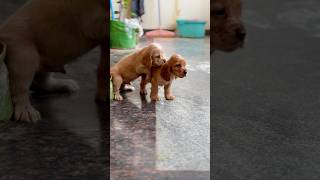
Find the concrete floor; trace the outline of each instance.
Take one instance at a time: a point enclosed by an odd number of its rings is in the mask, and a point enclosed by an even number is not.
[[[67,65],[67,75],[57,75],[75,79],[80,84],[80,91],[74,95],[58,94],[45,95],[43,94],[33,94],[32,101],[36,108],[41,112],[43,119],[38,124],[28,125],[10,123],[0,129],[0,179],[10,179],[15,180],[24,179],[28,180],[37,179],[64,179],[68,180],[73,179],[85,179],[106,180],[109,175],[108,160],[108,151],[107,116],[106,105],[97,105],[94,100],[96,85],[96,70],[99,58],[99,50],[93,50],[73,64]],[[0,23],[25,2],[24,0],[15,1],[7,0],[0,0]]]
[[[150,101],[150,83],[147,89],[149,93],[146,98],[139,96],[139,79],[132,84],[136,87],[136,91],[123,93],[125,100],[121,102],[112,101],[110,109],[111,126],[110,151],[111,179],[185,179],[183,180],[209,179],[210,165],[210,103],[209,99],[210,93],[210,69],[209,38],[202,39],[158,38],[153,41],[161,44],[167,57],[176,52],[180,54],[186,58],[188,65],[188,74],[186,78],[175,80],[173,87],[173,92],[176,97],[175,101],[168,101],[164,100],[162,87],[159,93],[162,101],[155,103]],[[112,63],[116,62],[121,57],[130,52],[126,51],[111,50],[111,59]],[[150,42],[142,41],[141,47]]]
[[[319,49],[320,35],[320,2],[316,0],[301,1],[297,0],[282,0],[256,1],[244,0],[244,21],[248,30],[248,38],[245,48],[230,54],[219,53],[212,55],[212,73],[211,80],[213,81],[211,101],[212,133],[211,132],[212,160],[211,174],[212,179],[227,180],[303,180],[316,180],[320,178],[320,95],[320,53]]]

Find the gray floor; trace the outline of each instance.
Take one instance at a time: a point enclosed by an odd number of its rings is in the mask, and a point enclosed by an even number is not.
[[[213,83],[211,96],[212,104],[211,110],[212,124],[211,144],[212,148],[212,179],[227,180],[296,180],[316,180],[320,178],[320,93],[320,53],[319,49],[320,19],[320,2],[315,0],[302,1],[298,0],[284,0],[254,1],[244,0],[244,21],[248,30],[248,38],[245,48],[230,54],[218,53],[212,56],[212,74],[211,79]]]
[[[164,92],[162,87],[159,92],[161,98],[160,102],[156,104],[157,132],[157,168],[164,170],[186,170],[209,171],[210,167],[210,94],[210,66],[209,39],[204,40],[186,39],[179,39],[172,41],[169,39],[157,39],[156,42],[162,45],[166,54],[179,53],[186,58],[188,65],[188,73],[186,78],[174,80],[173,89],[173,93],[177,98],[173,101],[168,101],[164,99]]]
[[[180,54],[186,58],[188,65],[188,74],[186,78],[182,79],[175,79],[173,86],[173,93],[177,98],[173,101],[164,100],[162,87],[159,93],[161,100],[156,103],[151,102],[149,97],[150,91],[150,83],[147,89],[149,93],[146,98],[142,98],[139,94],[139,80],[134,81],[133,85],[136,87],[136,91],[123,93],[125,100],[122,102],[112,102],[110,111],[111,123],[111,177],[115,179],[127,178],[138,179],[143,179],[143,177],[162,179],[172,178],[175,179],[209,179],[210,163],[210,103],[209,99],[210,95],[210,69],[209,38],[202,39],[158,38],[153,40],[162,46],[167,57],[176,52]],[[115,51],[113,50],[111,54],[111,61],[114,62],[129,52]],[[142,41],[140,48],[149,42]]]

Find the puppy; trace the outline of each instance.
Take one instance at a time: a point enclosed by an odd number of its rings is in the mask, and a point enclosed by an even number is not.
[[[151,85],[151,95],[150,93],[151,100],[156,101],[160,100],[160,98],[158,95],[158,86],[164,86],[164,95],[167,100],[172,100],[175,98],[172,94],[171,89],[171,85],[174,79],[179,78],[177,77],[182,78],[186,76],[187,72],[186,66],[186,62],[183,57],[177,54],[173,54],[170,58],[165,64],[160,67],[154,68],[152,68],[151,81],[150,79]],[[142,85],[146,82],[141,81]]]
[[[116,64],[110,69],[110,74],[112,78],[114,93],[115,100],[123,100],[123,98],[120,94],[120,89],[123,84],[129,84],[141,75],[144,82],[150,79],[150,73],[151,67],[156,67],[160,66],[165,63],[165,59],[162,51],[160,46],[156,44],[152,43],[152,44],[123,58]],[[146,84],[141,83],[141,87],[140,90],[141,94],[146,94],[145,87]]]
[[[109,20],[107,16],[106,2],[101,0],[30,0],[20,9],[7,20],[0,28],[0,41],[4,42],[8,45],[6,61],[9,72],[9,81],[11,94],[14,107],[14,121],[35,122],[41,119],[40,114],[31,104],[29,97],[29,89],[31,85],[37,89],[41,89],[49,92],[54,91],[65,91],[72,92],[77,90],[78,86],[76,82],[70,79],[57,79],[53,77],[51,72],[65,72],[64,67],[65,64],[86,53],[97,46],[101,46],[101,57],[100,64],[98,68],[98,81],[97,100],[107,101],[107,33],[107,23]]]
[[[242,7],[241,0],[216,0],[210,4],[211,8],[211,43],[210,47],[211,51],[218,50],[229,52],[236,50],[238,48],[243,46],[244,40],[246,36],[246,31],[241,20],[241,9]]]

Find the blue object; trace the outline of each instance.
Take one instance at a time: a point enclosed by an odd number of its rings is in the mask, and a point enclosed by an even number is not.
[[[113,9],[112,0],[110,0],[110,4],[111,14],[111,19],[114,20],[115,18],[114,10]]]
[[[205,27],[206,23],[205,21],[187,20],[178,19],[177,21],[176,19],[177,25],[177,35],[181,37],[196,38],[203,38],[205,35]]]

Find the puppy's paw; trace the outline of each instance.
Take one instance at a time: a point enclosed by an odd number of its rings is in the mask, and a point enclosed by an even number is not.
[[[147,90],[145,89],[140,89],[140,94],[143,95],[147,95]]]
[[[58,90],[70,93],[74,93],[78,91],[79,90],[79,86],[77,82],[71,79],[61,79],[57,82],[56,86],[57,90]]]
[[[160,99],[161,98],[157,95],[155,96],[151,96],[151,100],[154,101],[159,101]]]
[[[174,100],[175,98],[175,96],[171,95],[169,95],[165,97],[167,101],[168,100]]]
[[[135,89],[135,87],[130,84],[126,84],[123,86],[123,90],[128,91],[134,91]]]
[[[16,121],[23,122],[34,123],[40,120],[41,120],[41,116],[39,112],[34,108],[30,105],[28,105],[16,104],[14,110],[14,120]]]
[[[77,82],[71,79],[58,79],[52,78],[52,79],[43,85],[42,86],[41,88],[46,91],[51,92],[60,92],[73,93],[79,90],[79,86],[78,86]]]
[[[118,94],[119,95],[116,94],[114,98],[114,99],[118,101],[122,101],[123,99],[123,97],[122,96]]]

